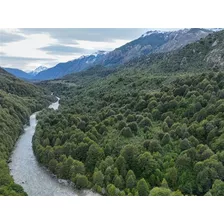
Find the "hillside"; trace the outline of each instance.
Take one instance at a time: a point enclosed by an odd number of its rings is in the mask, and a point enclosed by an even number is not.
[[[128,43],[121,47],[114,50],[114,51],[107,54],[103,63],[104,66],[122,64],[129,61],[134,58],[147,55],[156,52],[167,52],[179,49],[183,47],[188,44],[192,43],[205,37],[212,32],[210,30],[202,29],[186,29],[182,30],[174,31],[170,32],[150,31],[144,34],[139,38]]]
[[[19,69],[13,68],[5,68],[3,69],[17,77],[25,80],[29,80],[32,79],[32,76],[29,74]]]
[[[0,195],[26,195],[21,186],[15,184],[12,178],[9,173],[9,169],[7,163],[15,143],[18,138],[23,130],[23,126],[29,122],[29,115],[34,112],[40,110],[45,107],[53,100],[52,97],[47,96],[46,94],[49,94],[42,89],[31,84],[26,83],[10,74],[1,68],[0,69]]]
[[[65,86],[57,91],[61,96],[61,109],[57,112],[44,111],[41,116],[34,139],[34,149],[38,160],[50,169],[59,178],[69,179],[75,183],[77,188],[91,188],[104,195],[224,195],[223,187],[224,171],[223,155],[224,139],[223,119],[224,91],[224,73],[187,74],[163,75],[144,74],[134,71],[130,73],[118,73],[110,75],[103,79],[97,79],[87,85]]]
[[[174,51],[166,53],[158,53],[136,59],[133,60],[125,65],[127,69],[128,68],[133,67],[137,69],[145,69],[152,72],[186,72],[193,71],[222,70],[224,69],[224,31],[220,31],[208,35],[208,36],[194,43],[189,44],[181,49]]]

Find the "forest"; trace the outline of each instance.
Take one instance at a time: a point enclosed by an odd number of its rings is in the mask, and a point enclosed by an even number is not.
[[[121,71],[102,78],[96,78],[95,82],[90,82],[88,78],[78,79],[74,86],[51,82],[45,83],[49,89],[57,85],[57,93],[61,98],[61,106],[59,111],[45,110],[39,115],[39,121],[33,141],[35,153],[39,162],[43,164],[59,178],[72,181],[77,189],[89,188],[103,195],[138,195],[142,196],[151,195],[224,195],[224,101],[224,73],[220,72],[195,73],[157,74],[144,73],[137,71],[129,72]]]
[[[16,78],[0,68],[0,195],[12,195],[10,196],[26,195],[26,194],[21,186],[15,183],[9,172],[8,162],[13,148],[16,141],[20,135],[23,131],[23,126],[29,123],[29,116],[34,112],[40,110],[48,105],[53,100],[49,93],[39,87],[26,83],[23,81]]]
[[[37,116],[38,122],[33,140],[33,149],[37,160],[60,179],[68,180],[73,184],[75,189],[90,189],[102,195],[115,196],[181,196],[185,195],[212,196],[224,195],[224,69],[223,64],[224,32],[222,31],[208,36],[179,50],[167,53],[157,53],[135,59],[123,65],[116,67],[104,67],[99,65],[77,73],[67,75],[61,79],[40,82],[35,85],[24,82],[0,69],[0,195],[26,195],[21,186],[15,184],[9,173],[8,162],[14,145],[23,130],[23,125],[28,124],[30,114],[36,111],[41,111]],[[45,109],[54,99],[50,92],[61,98],[59,110]]]
[[[54,91],[61,98],[60,103],[59,111],[45,110],[39,115],[39,121],[33,140],[34,151],[39,162],[43,164],[59,178],[70,180],[76,188],[82,189],[89,188],[103,195],[177,196],[186,195],[224,195],[224,77],[223,68],[220,57],[223,58],[223,31],[214,34],[174,52],[154,54],[148,56],[135,59],[117,68],[97,66],[82,72],[68,75],[62,79],[38,83],[39,85]]]

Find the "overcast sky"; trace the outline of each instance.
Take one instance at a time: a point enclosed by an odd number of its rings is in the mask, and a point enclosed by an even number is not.
[[[31,29],[0,29],[0,66],[5,67],[18,68],[27,71],[32,70],[39,66],[52,67],[58,63],[73,60],[83,55],[87,55],[95,52],[99,50],[110,51],[130,41],[139,37],[148,30],[156,30],[148,28],[125,29],[121,28],[117,29],[94,29],[82,29],[78,28],[74,29],[40,29],[35,28]]]

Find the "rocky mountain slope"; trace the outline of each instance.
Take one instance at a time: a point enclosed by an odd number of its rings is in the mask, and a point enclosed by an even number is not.
[[[162,72],[195,71],[220,70],[224,70],[224,30],[210,34],[205,38],[190,44],[178,50],[165,53],[157,53],[153,54],[133,60],[125,65],[127,67],[131,67],[133,66],[139,69],[145,69],[149,70],[153,72]]]

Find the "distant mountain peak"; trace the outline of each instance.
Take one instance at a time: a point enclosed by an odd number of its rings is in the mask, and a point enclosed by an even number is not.
[[[141,36],[142,37],[151,36],[149,35],[161,33],[165,33],[165,31],[153,30],[149,30],[151,31],[148,31]]]
[[[38,67],[32,71],[28,73],[31,75],[35,75],[34,76],[43,71],[48,69],[48,68],[44,66],[40,66]]]
[[[95,56],[96,57],[100,55],[104,55],[108,53],[107,51],[99,50],[95,52],[95,53],[87,55],[83,55],[77,59],[83,59],[91,56]],[[76,60],[75,58],[73,61]]]

